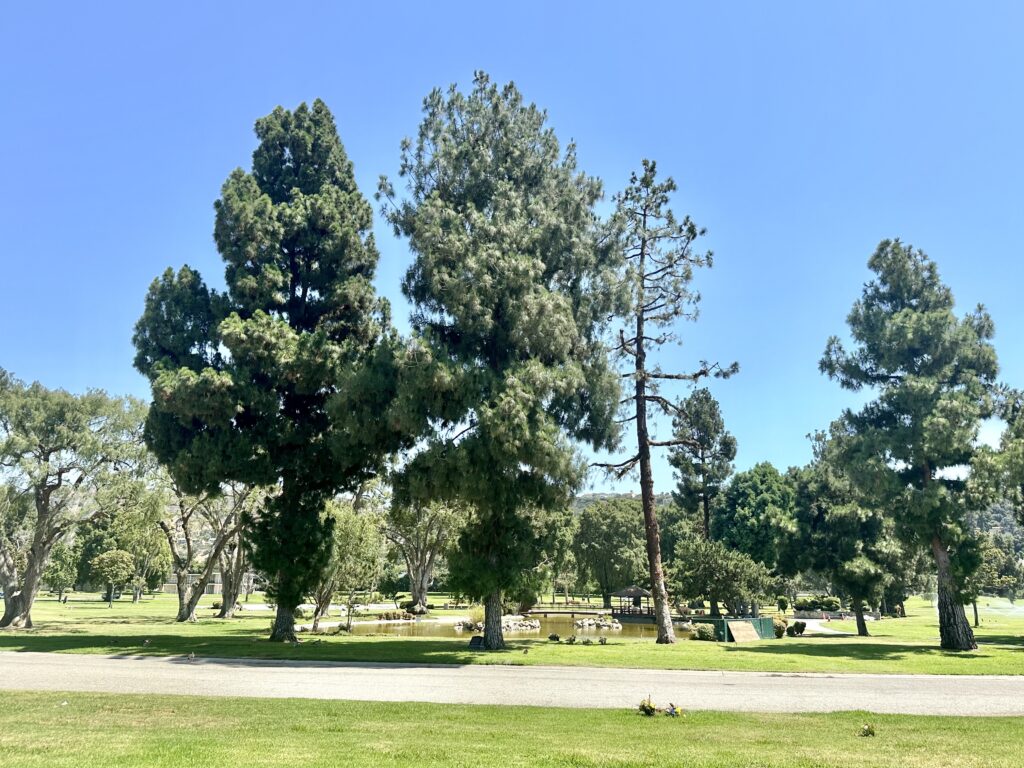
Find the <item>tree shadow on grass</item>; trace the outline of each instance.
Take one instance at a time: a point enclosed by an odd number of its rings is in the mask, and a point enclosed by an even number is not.
[[[921,644],[864,641],[850,642],[841,638],[834,641],[807,643],[785,641],[767,642],[748,645],[730,645],[726,647],[728,653],[748,653],[782,658],[793,656],[854,660],[868,662],[893,660],[897,661],[911,658],[924,659],[931,657],[957,658],[969,661],[991,656],[983,651],[987,642],[980,642],[978,651],[966,653],[944,650],[938,647]]]

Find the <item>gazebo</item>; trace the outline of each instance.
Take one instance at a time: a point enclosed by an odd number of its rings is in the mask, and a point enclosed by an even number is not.
[[[651,592],[634,584],[611,594],[612,597],[618,598],[618,608],[613,608],[612,613],[622,615],[653,615],[653,610],[650,603]]]

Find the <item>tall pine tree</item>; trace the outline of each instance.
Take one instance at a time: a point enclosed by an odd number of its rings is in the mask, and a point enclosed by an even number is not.
[[[271,640],[294,639],[294,609],[317,581],[330,556],[331,519],[323,514],[326,502],[339,491],[350,489],[382,469],[383,458],[398,442],[387,411],[394,389],[394,339],[386,303],[376,296],[372,283],[378,255],[371,231],[372,209],[359,191],[329,109],[320,100],[291,112],[279,107],[255,124],[259,144],[253,154],[251,172],[235,169],[224,184],[216,209],[215,242],[225,265],[226,293],[211,292],[193,269],[169,270],[152,284],[135,335],[136,367],[151,380],[153,399],[145,434],[149,445],[186,492],[217,492],[225,480],[277,487],[254,524],[251,539],[254,566],[269,576],[278,611]]]
[[[413,325],[419,341],[418,353],[402,371],[409,378],[402,399],[430,436],[406,467],[397,498],[464,501],[473,511],[450,561],[451,581],[469,595],[485,600],[485,646],[502,648],[502,596],[527,588],[544,546],[544,514],[564,509],[584,476],[585,466],[573,445],[576,440],[603,447],[611,442],[618,387],[600,336],[613,304],[605,286],[614,269],[615,250],[601,240],[594,204],[601,198],[601,182],[578,171],[573,145],[563,153],[543,111],[525,103],[512,83],[500,88],[479,72],[469,93],[434,90],[424,102],[424,116],[417,138],[403,143],[400,175],[406,180],[408,197],[398,202],[391,184],[382,178],[380,195],[390,201],[384,210],[398,234],[407,237],[415,258],[402,287],[414,308]]]
[[[936,568],[941,648],[967,651],[977,646],[964,610],[963,586],[976,557],[976,543],[967,523],[970,499],[961,468],[971,465],[978,453],[976,442],[981,421],[993,414],[997,359],[992,342],[994,323],[982,306],[960,318],[954,312],[953,294],[941,281],[936,265],[923,252],[888,239],[880,244],[867,265],[875,273],[847,318],[854,346],[849,352],[837,337],[830,338],[819,368],[850,391],[871,390],[877,397],[858,412],[848,411],[842,417],[849,435],[847,471],[863,490],[894,512],[897,533],[931,552]]]

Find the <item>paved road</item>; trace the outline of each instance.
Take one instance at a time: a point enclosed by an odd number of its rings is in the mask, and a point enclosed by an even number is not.
[[[811,712],[859,709],[885,713],[983,715],[1024,715],[1024,677],[848,675],[674,671],[556,667],[460,666],[206,659],[96,656],[92,655],[0,652],[0,689],[95,692],[111,692],[281,698],[286,697],[359,700],[618,708],[633,707],[648,693],[658,702],[672,702],[689,709],[771,712]]]

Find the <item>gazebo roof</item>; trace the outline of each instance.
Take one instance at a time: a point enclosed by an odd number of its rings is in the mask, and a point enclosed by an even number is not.
[[[652,596],[650,592],[634,584],[612,594],[611,596],[625,598],[648,597]]]

